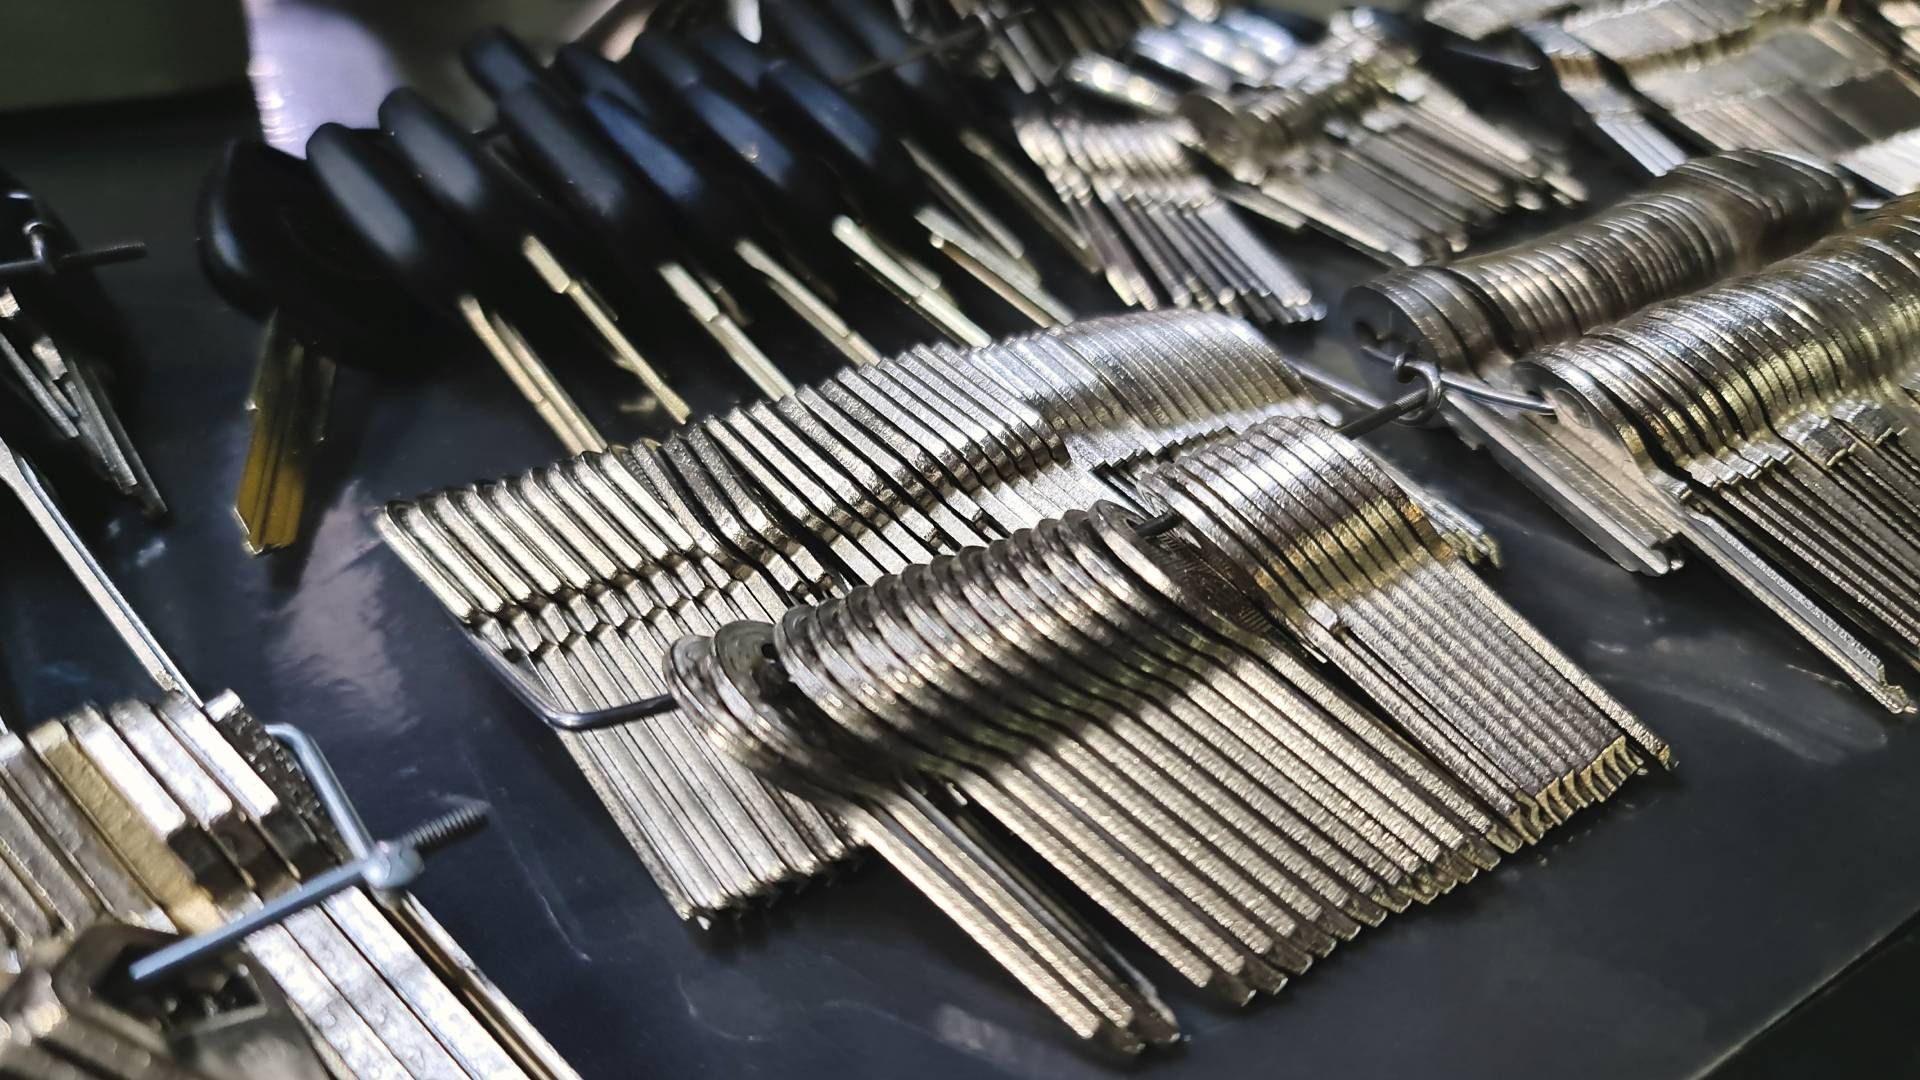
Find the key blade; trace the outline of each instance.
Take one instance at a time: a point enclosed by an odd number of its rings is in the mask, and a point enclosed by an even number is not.
[[[0,441],[0,483],[4,483],[27,510],[28,514],[130,650],[162,690],[177,693],[197,703],[201,701],[182,672],[162,648],[136,612],[66,520],[52,494],[28,461],[16,454],[4,441]]]

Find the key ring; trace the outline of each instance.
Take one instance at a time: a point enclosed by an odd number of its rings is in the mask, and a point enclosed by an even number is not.
[[[1395,422],[1414,427],[1421,426],[1436,416],[1448,389],[1437,367],[1430,362],[1415,359],[1411,354],[1403,354],[1394,358],[1391,369],[1397,381],[1404,383],[1413,382],[1416,376],[1425,383],[1425,399],[1418,407],[1395,418]]]
[[[0,282],[34,273],[51,278],[62,272],[143,259],[149,250],[144,242],[135,241],[79,250],[56,253],[49,239],[57,228],[52,222],[37,216],[24,223],[21,230],[28,244],[29,255],[24,258],[0,263]]]

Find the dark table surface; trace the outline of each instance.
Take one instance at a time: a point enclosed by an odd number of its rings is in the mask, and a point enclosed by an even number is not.
[[[240,90],[171,103],[0,118],[0,160],[51,199],[85,238],[145,238],[152,257],[102,275],[138,339],[139,364],[123,376],[122,413],[175,510],[159,529],[56,472],[81,532],[203,693],[231,686],[263,718],[303,725],[323,742],[376,832],[402,828],[456,796],[483,796],[498,808],[493,829],[438,859],[418,892],[488,972],[587,1076],[1101,1076],[1114,1067],[1085,1053],[931,906],[880,865],[855,869],[739,924],[703,934],[677,922],[559,747],[492,681],[431,597],[376,540],[369,514],[385,500],[528,468],[556,452],[498,374],[477,366],[457,377],[383,389],[343,374],[309,545],[268,561],[247,557],[230,507],[246,436],[243,408],[260,329],[213,293],[196,266],[191,205],[210,158],[225,137],[258,129],[253,97]],[[1273,1000],[1240,1013],[1218,1010],[1158,978],[1193,1038],[1187,1046],[1120,1068],[1149,1075],[1686,1077],[1710,1070],[1920,911],[1920,733],[1880,712],[1760,607],[1701,567],[1656,582],[1620,571],[1485,459],[1438,432],[1393,431],[1379,437],[1394,458],[1475,512],[1506,547],[1492,585],[1678,749],[1679,771],[1643,781],[1479,881],[1348,946]],[[20,726],[81,702],[150,692],[134,667],[18,513],[0,511],[0,639],[7,724]]]

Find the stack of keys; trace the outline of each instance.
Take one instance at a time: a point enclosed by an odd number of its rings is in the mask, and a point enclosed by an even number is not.
[[[1888,681],[1879,659],[1841,626],[1846,622],[1909,663],[1920,663],[1920,381],[1911,298],[1920,286],[1920,196],[1893,201],[1854,227],[1747,277],[1650,307],[1600,332],[1523,357],[1515,375],[1546,390],[1570,421],[1610,450],[1614,467],[1658,494],[1689,541],[1791,623],[1889,709],[1910,710],[1907,693]],[[1788,577],[1819,598],[1818,603],[1791,586]]]
[[[1335,17],[1321,42],[1302,47],[1281,25],[1249,12],[1236,12],[1213,23],[1181,22],[1171,29],[1141,33],[1131,44],[1130,63],[1154,69],[1152,78],[1114,60],[1083,56],[1067,73],[1076,88],[1158,119],[1142,126],[1160,139],[1184,144],[1210,158],[1238,183],[1223,190],[1227,198],[1292,230],[1311,226],[1380,259],[1411,264],[1445,260],[1512,211],[1540,209],[1550,200],[1578,202],[1585,191],[1543,147],[1483,118],[1420,69],[1415,55],[1376,14],[1356,11]],[[1058,149],[1042,144],[1049,152],[1040,164],[1057,170]],[[1086,201],[1085,191],[1062,190],[1062,199]]]
[[[119,494],[136,500],[150,517],[164,516],[167,508],[110,402],[102,376],[103,358],[125,350],[112,329],[114,321],[88,268],[141,257],[146,247],[136,242],[80,250],[50,209],[13,178],[0,171],[0,376],[37,412],[43,428],[59,443],[73,446],[93,470]]]
[[[89,706],[25,732],[0,733],[0,928],[16,949],[80,933],[103,917],[158,931],[212,932],[291,888],[341,870],[342,844],[333,813],[296,763],[229,691],[204,701],[74,533],[31,466],[0,442],[0,480],[20,502],[161,692],[155,701],[128,700],[104,710]],[[574,1073],[430,915],[405,893],[376,898],[355,887],[246,938],[247,950],[289,998],[336,1076],[573,1077]]]
[[[1619,86],[1598,54],[1553,22],[1534,22],[1521,25],[1518,30],[1546,58],[1560,87],[1600,139],[1618,148],[1643,171],[1652,176],[1663,175],[1691,155],[1652,121],[1651,110],[1640,98]],[[1478,9],[1477,4],[1464,4],[1459,6]]]
[[[1394,271],[1354,289],[1344,307],[1361,340],[1413,356],[1444,370],[1512,389],[1511,363],[1528,352],[1596,329],[1651,302],[1704,286],[1798,250],[1846,219],[1850,192],[1837,177],[1784,156],[1762,152],[1729,152],[1694,160],[1582,222],[1514,247],[1436,267]],[[1676,524],[1642,483],[1604,459],[1577,427],[1460,397],[1451,397],[1441,413],[1470,444],[1484,445],[1624,567],[1657,576],[1677,567]]]
[[[1183,454],[1141,478],[1147,497],[1173,510],[1201,538],[1215,565],[1233,577],[1268,617],[1287,628],[1361,687],[1406,734],[1520,837],[1532,842],[1580,808],[1608,797],[1624,777],[1650,761],[1669,765],[1669,749],[1485,588],[1384,472],[1352,444],[1317,425],[1279,417],[1235,440]]]
[[[205,933],[341,862],[328,823],[312,814],[312,796],[292,786],[303,781],[230,693],[202,706],[178,694],[150,703],[130,699],[103,710],[89,706],[19,734],[0,735],[0,838],[8,858],[0,888],[0,921],[16,950],[79,933],[104,916],[161,931]],[[385,903],[359,887],[245,938],[244,949],[285,994],[334,1076],[565,1077],[575,1075],[421,907],[408,897]]]
[[[1318,422],[1276,419],[1155,474],[1178,511],[1168,534],[1109,501],[785,614],[776,627],[748,622],[675,644],[668,663],[673,694],[715,747],[831,811],[923,891],[1078,1034],[1129,1050],[1172,1041],[1175,1021],[1136,975],[1061,902],[1043,893],[967,824],[973,814],[990,818],[1196,986],[1237,1004],[1278,989],[1366,927],[1469,880],[1576,809],[1606,796],[1647,760],[1667,762],[1667,749],[1471,577],[1365,458]],[[1296,569],[1290,549],[1334,543],[1328,529],[1380,545],[1344,554],[1376,568],[1340,588],[1350,623],[1309,631],[1275,600]],[[1361,633],[1372,650],[1353,666],[1401,728],[1339,691],[1302,658],[1282,627],[1314,646]],[[1446,668],[1428,650],[1468,648],[1526,686],[1495,712],[1481,674]],[[1378,610],[1448,611],[1446,643],[1391,629]],[[1416,716],[1393,679],[1416,679],[1425,703]],[[1264,502],[1311,500],[1306,516],[1278,514]],[[1353,643],[1328,655],[1348,671]],[[1510,766],[1489,783],[1486,756]],[[1209,561],[1179,529],[1201,536]]]
[[[660,693],[654,677],[670,643],[683,633],[705,633],[736,619],[773,620],[792,603],[811,602],[1127,492],[1126,470],[1151,456],[1221,436],[1273,415],[1322,416],[1298,375],[1248,325],[1219,315],[1154,313],[1087,321],[967,352],[931,345],[688,426],[664,442],[589,455],[522,476],[389,506],[378,523],[383,536],[464,627],[484,656],[554,725],[681,915],[703,920],[812,873],[846,852],[839,838],[725,759],[704,752],[685,718],[671,716],[603,731],[573,732],[566,717],[638,701]],[[1483,530],[1456,511],[1422,500],[1466,547],[1487,548]]]
[[[1565,17],[1563,30],[1621,71],[1634,90],[1663,110],[1674,123],[1710,148],[1765,148],[1795,153],[1824,161],[1844,161],[1864,180],[1892,194],[1920,187],[1920,158],[1913,129],[1920,128],[1920,82],[1856,15],[1837,6],[1766,0],[1658,0],[1648,4],[1599,5]]]
[[[552,73],[542,70],[508,39],[489,36],[468,49],[468,64],[496,97],[509,134],[545,184],[603,234],[611,208],[656,219],[627,246],[645,243],[650,252],[684,240],[687,250],[675,260],[744,286],[747,295],[770,292],[856,364],[876,357],[857,327],[897,301],[928,329],[959,344],[982,345],[993,339],[982,324],[1000,319],[1014,326],[1052,325],[1072,315],[1046,291],[1003,225],[986,237],[937,208],[921,177],[931,160],[889,137],[857,103],[803,69],[766,58],[745,42],[724,40],[699,53],[660,33],[641,34],[617,67],[575,45],[561,50]],[[765,378],[770,362],[745,360],[749,344],[736,332],[727,350],[770,397],[791,388],[784,376]],[[920,242],[963,268],[967,281],[946,282],[909,251]],[[691,280],[715,295],[707,303],[729,312],[733,297],[697,272]],[[693,290],[681,284],[674,292],[693,308]],[[716,217],[717,203],[746,196]],[[753,317],[742,303],[734,322]]]
[[[1432,0],[1421,7],[1420,16],[1428,24],[1470,41],[1483,41],[1528,23],[1533,23],[1581,6],[1578,0]]]
[[[1218,310],[1278,325],[1316,320],[1325,314],[1305,281],[1258,237],[1224,198],[1185,146],[1185,121],[1091,122],[1063,113],[1037,113],[1019,121],[1017,131],[1022,147],[1045,174],[1074,221],[1085,234],[1109,284],[1125,304],[1151,310],[1163,306]]]
[[[1392,271],[1354,289],[1346,306],[1367,339],[1406,338],[1421,357],[1444,368],[1496,379],[1505,359],[1572,337],[1626,315],[1655,300],[1687,292],[1801,249],[1842,224],[1849,210],[1850,192],[1834,173],[1784,155],[1760,151],[1731,151],[1691,160],[1640,190],[1579,222],[1513,246],[1460,260],[1447,266]]]
[[[858,167],[852,172],[906,193],[919,187],[938,201],[940,211],[952,223],[935,227],[922,210],[921,222],[936,231],[937,244],[968,272],[994,286],[981,269],[1004,279],[1033,274],[1032,245],[991,208],[987,196],[995,194],[1048,234],[1087,268],[1096,269],[1084,241],[1026,170],[1016,163],[1017,151],[1006,139],[996,110],[982,108],[931,56],[928,48],[907,35],[892,15],[860,2],[817,6],[790,0],[768,11],[770,36],[793,53],[796,60],[854,100],[923,179],[917,182],[906,177],[907,168]],[[738,74],[745,86],[761,85],[767,67],[742,65],[740,39],[708,33],[695,40],[699,50],[716,64]],[[1000,257],[978,268],[965,265],[977,252],[995,253]],[[829,17],[845,28],[845,35],[836,33]]]
[[[1171,23],[1181,18],[1211,18],[1218,14],[1219,4],[1202,0],[1078,0],[1041,6],[1020,5],[1005,0],[947,0],[926,5],[929,23],[943,30],[962,24],[980,27],[986,35],[986,47],[980,54],[991,72],[1005,74],[1024,93],[1037,93],[1052,85],[1077,58],[1089,53],[1109,54],[1120,49],[1139,28]]]
[[[1285,225],[1307,223],[1379,258],[1411,264],[1444,260],[1465,249],[1469,239],[1516,211],[1539,209],[1550,201],[1579,202],[1586,191],[1550,153],[1527,138],[1486,120],[1422,70],[1413,51],[1399,42],[1380,17],[1359,11],[1335,17],[1322,41],[1289,57],[1256,81],[1236,70],[1235,89],[1200,88],[1182,100],[1181,114],[1194,124],[1200,146],[1238,179],[1256,188],[1271,216]]]

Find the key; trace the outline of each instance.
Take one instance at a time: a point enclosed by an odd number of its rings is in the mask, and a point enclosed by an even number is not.
[[[826,82],[787,62],[776,62],[762,75],[759,88],[769,117],[830,161],[840,177],[859,193],[863,219],[898,237],[919,233],[992,292],[1040,326],[1055,325],[1072,320],[1072,313],[1044,290],[1034,272],[996,241],[975,235],[934,204],[934,193],[920,181],[910,149],[889,144],[879,128],[850,101]]]
[[[33,1076],[134,1078],[237,1075],[247,1062],[272,1061],[277,1075],[300,1080],[318,1080],[331,1074],[322,1056],[315,1053],[277,984],[261,972],[239,970],[167,988],[179,1010],[158,1010],[151,999],[115,984],[126,957],[155,949],[169,940],[165,934],[102,922],[81,927],[70,941],[45,943],[0,996],[0,1015],[13,1033],[0,1068]]]
[[[194,832],[175,802],[148,782],[129,792],[118,784],[136,774],[113,763],[114,773],[104,772],[69,729],[57,722],[39,726],[27,734],[28,746],[67,793],[101,829],[103,836],[146,892],[160,904],[174,924],[191,933],[208,929],[220,921],[215,899],[197,882],[194,865],[204,865],[191,853],[202,837]],[[187,850],[197,863],[183,860],[181,850]]]
[[[231,820],[232,807],[196,763],[182,755],[161,755],[143,762],[130,755],[95,712],[85,711],[66,721],[89,761],[156,827],[175,816],[188,827],[172,829],[166,843],[178,852],[182,835],[207,842],[216,832],[231,838],[240,824]],[[358,953],[335,930],[321,922],[296,920],[288,930],[370,1023],[390,1051],[416,1075],[460,1075],[426,1031],[405,1014]],[[249,905],[253,900],[230,870],[210,875],[202,855],[188,856],[197,884],[212,891],[213,899],[223,905]],[[143,705],[126,702],[111,709],[124,727],[142,713],[157,726],[157,717]],[[63,756],[51,760],[72,789],[73,777],[85,775]],[[49,744],[41,736],[56,725],[44,725],[28,736],[45,758]],[[163,784],[173,792],[188,792],[183,802],[171,803]],[[155,759],[167,762],[163,769],[148,768]],[[155,745],[151,738],[142,740],[149,752]]]
[[[809,789],[824,780],[837,786],[830,801],[866,839],[1083,1037],[1098,1038],[1123,1051],[1137,1050],[1148,1041],[1163,1042],[1175,1035],[1171,1018],[1145,1011],[1146,998],[1049,914],[1045,906],[1023,895],[1015,878],[996,869],[988,855],[961,837],[926,800],[867,780],[863,772],[843,766],[829,771],[816,766],[800,774]],[[773,672],[765,670],[761,651],[772,636],[768,626],[736,623],[716,641],[693,639],[676,649],[672,671],[676,692],[700,712],[701,720],[740,746],[740,754],[775,753],[757,732],[779,716],[758,703]],[[818,760],[819,750],[801,760]]]
[[[368,137],[335,124],[318,129],[308,145],[308,158],[333,203],[395,276],[428,307],[455,315],[506,372],[516,388],[571,453],[602,449],[607,443],[502,310],[493,294],[505,284],[450,223]]]
[[[35,904],[54,920],[45,934],[73,934],[88,926],[106,909],[94,894],[85,877],[68,862],[70,857],[54,846],[34,821],[29,810],[11,793],[0,787],[0,846],[4,851],[7,866],[33,896]],[[29,939],[23,934],[14,940],[23,943]]]
[[[265,322],[264,342],[249,399],[251,433],[235,505],[249,550],[258,555],[291,546],[299,538],[309,492],[309,475],[325,437],[337,357],[370,373],[421,366],[416,357],[426,354],[417,317],[381,283],[382,273],[351,235],[302,162],[257,142],[237,141],[226,147],[207,183],[200,205],[202,265],[227,300]]]
[[[559,219],[517,187],[514,178],[469,135],[415,92],[404,88],[387,95],[379,113],[382,126],[442,208],[459,218],[467,232],[497,247],[505,258],[523,258],[541,281],[572,304],[599,335],[617,364],[641,380],[652,400],[675,424],[686,421],[691,409],[633,344],[617,317],[590,285],[571,269],[575,253],[558,251],[555,245],[576,248]]]
[[[859,365],[878,359],[880,354],[822,297],[822,285],[799,259],[774,254],[779,245],[762,236],[752,213],[710,177],[728,171],[727,161],[707,162],[687,138],[684,111],[675,99],[681,85],[697,85],[704,75],[693,59],[653,34],[637,44],[652,60],[652,65],[630,64],[624,70],[583,46],[564,46],[554,61],[582,96],[589,118],[634,171],[633,178],[674,210],[683,241],[751,309],[756,296],[791,312],[850,361]]]
[[[936,281],[913,269],[860,222],[833,180],[756,118],[741,102],[732,100],[708,82],[691,55],[652,35],[642,35],[623,63],[623,69],[661,99],[662,109],[672,109],[706,158],[736,175],[739,183],[751,190],[764,222],[786,237],[785,249],[799,252],[835,251],[852,260],[869,279],[876,282],[943,333],[958,340],[981,343],[992,340],[942,293]]]
[[[699,251],[678,241],[685,235],[668,220],[670,204],[653,196],[613,149],[594,134],[589,117],[569,108],[559,97],[534,86],[501,99],[501,116],[516,140],[555,190],[563,192],[579,214],[609,238],[635,278],[654,277],[677,299],[763,394],[776,395],[790,389],[791,383],[717,301],[698,268],[704,262]]]
[[[0,771],[16,804],[38,824],[49,844],[64,855],[69,864],[106,912],[129,924],[160,930],[173,930],[173,923],[142,885],[135,881],[125,863],[99,836],[80,808],[68,799],[53,776],[19,735],[0,735]]]
[[[10,490],[111,625],[160,688],[197,700],[183,674],[160,646],[72,528],[32,465],[0,440],[0,481]]]
[[[688,247],[701,253],[700,262],[730,282],[729,290],[743,295],[743,308],[750,308],[752,296],[762,293],[791,311],[853,364],[877,361],[881,355],[807,283],[752,236],[752,214],[719,189],[696,163],[666,137],[668,121],[622,71],[599,54],[576,44],[560,48],[554,66],[565,71],[583,97],[582,105],[595,126],[634,171],[634,178],[675,211],[675,223]],[[737,273],[736,261],[752,271],[752,277]]]
[[[861,69],[849,71],[844,66],[855,50],[846,48],[833,57],[802,49],[799,58],[828,83],[845,92],[883,128],[898,135],[902,147],[963,232],[994,247],[1013,273],[1032,277],[1035,269],[1017,232],[993,212],[973,189],[989,184],[1017,203],[1027,216],[1075,254],[1083,246],[1047,201],[987,132],[971,100],[933,59],[916,55],[916,43],[895,22],[867,4],[835,6],[830,12],[872,60]],[[790,19],[813,15],[812,9],[790,6],[781,16]]]

